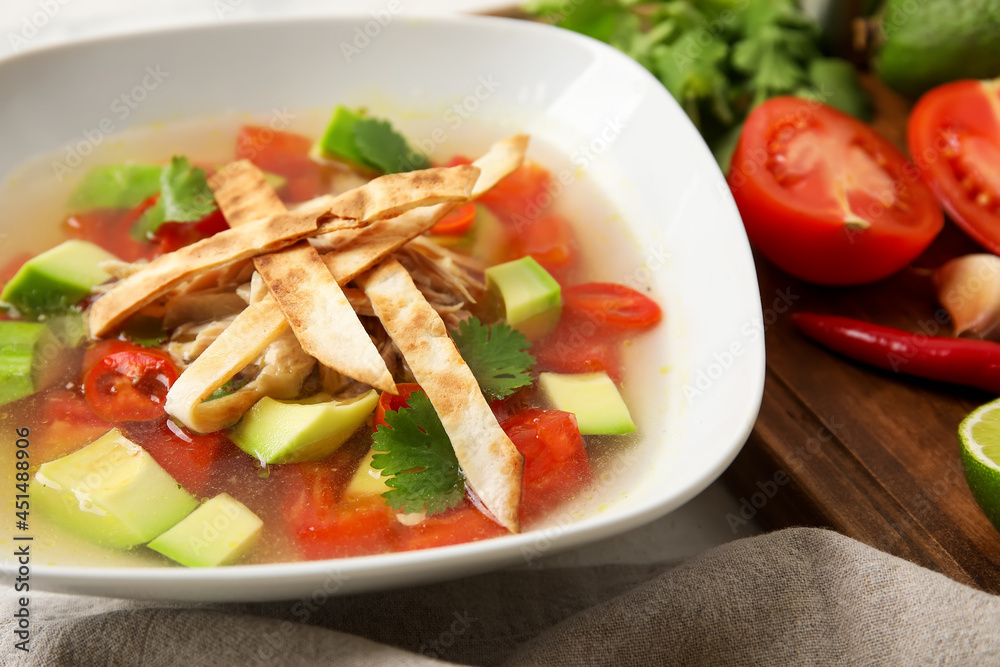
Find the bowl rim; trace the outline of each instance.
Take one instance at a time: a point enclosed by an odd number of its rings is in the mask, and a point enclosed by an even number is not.
[[[478,571],[495,569],[523,558],[525,551],[542,537],[551,542],[544,555],[551,555],[601,539],[607,539],[650,522],[682,506],[710,485],[735,459],[752,430],[762,403],[765,374],[764,336],[750,343],[743,361],[750,367],[738,379],[746,388],[740,418],[731,420],[731,443],[724,453],[673,490],[669,498],[646,499],[630,505],[626,512],[597,513],[574,521],[554,531],[543,529],[493,539],[414,551],[377,554],[339,559],[195,568],[32,565],[32,583],[40,590],[70,590],[83,581],[88,591],[122,584],[221,583],[247,583],[261,579],[288,584],[315,582],[318,575],[329,575],[332,569],[345,578],[362,572],[419,568],[421,573],[408,582],[412,584],[455,577],[443,571],[459,561],[478,560]],[[371,16],[360,13],[282,16],[246,16],[215,23],[186,23],[83,36],[33,47],[12,54],[0,55],[0,68],[12,67],[20,61],[96,45],[137,41],[145,37],[199,32],[234,31],[265,25],[309,25],[318,21],[336,23],[370,20]],[[658,93],[677,105],[664,87],[642,66],[614,48],[586,36],[541,23],[510,17],[459,14],[445,15],[413,11],[401,16],[403,22],[450,24],[457,27],[497,26],[539,34],[544,33],[591,49],[655,83]],[[161,587],[152,595],[139,591],[134,597],[145,599],[223,599],[244,600],[289,599],[296,597],[294,589],[286,597],[250,596],[195,598],[180,593],[175,597]],[[749,243],[744,234],[740,244],[751,269],[744,286],[756,296],[756,313],[760,315],[760,293]],[[18,568],[0,562],[0,579],[13,579]],[[381,588],[378,584],[367,584],[361,589],[344,590],[344,594]],[[727,189],[728,204],[738,220],[740,215]],[[402,585],[390,582],[386,587]],[[689,129],[699,136],[693,125]]]

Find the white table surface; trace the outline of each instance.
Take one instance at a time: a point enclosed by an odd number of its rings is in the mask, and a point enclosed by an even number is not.
[[[390,0],[341,0],[323,2],[309,0],[141,0],[141,4],[132,0],[0,0],[0,56],[56,43],[69,39],[124,32],[138,28],[208,22],[240,17],[360,13],[365,14],[384,8]],[[752,521],[732,527],[732,516],[738,516],[741,504],[717,481],[685,506],[652,523],[623,535],[563,554],[550,557],[534,565],[561,566],[672,561],[685,558],[734,539],[758,534],[761,529]],[[417,14],[456,12],[486,12],[512,6],[504,0],[395,0],[407,11]]]

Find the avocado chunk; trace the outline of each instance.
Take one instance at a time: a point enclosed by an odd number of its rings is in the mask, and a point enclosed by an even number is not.
[[[586,435],[611,434],[625,434],[635,431],[636,427],[626,405],[613,381],[606,372],[578,374],[561,374],[545,372],[539,374],[539,385],[547,402],[555,409],[571,412],[576,416],[580,433]]]
[[[35,475],[31,493],[39,508],[58,524],[101,545],[121,549],[127,549],[147,542],[169,529],[194,510],[198,503],[140,446],[132,442],[117,429],[113,429],[99,439],[68,456],[43,464]]]
[[[0,295],[0,302],[13,307],[21,314],[29,318],[37,319],[42,315],[65,313],[72,306],[90,294],[92,288],[109,280],[111,276],[99,267],[99,263],[116,257],[94,244],[79,240],[69,240],[27,261],[7,284]]]
[[[374,410],[379,394],[375,389],[351,399],[335,400],[326,395],[320,395],[309,402],[279,401],[268,397],[260,398],[228,435],[242,450],[267,464],[321,460],[329,456],[357,430]]]
[[[561,286],[533,257],[527,256],[522,258],[488,268],[485,272],[487,287],[502,303],[506,320],[510,326],[519,330],[530,340],[535,340],[550,332],[557,324],[561,311]]]
[[[355,144],[354,128],[362,116],[349,110],[342,105],[338,105],[335,109],[326,129],[316,146],[315,150],[322,157],[341,160],[355,166],[360,166],[368,169],[369,167]]]
[[[51,338],[46,324],[15,321],[1,321],[0,326],[0,405],[20,399],[35,392],[40,357]]]
[[[97,209],[124,209],[133,208],[147,198],[160,192],[160,178],[162,167],[153,165],[127,164],[97,166],[90,170],[70,196],[69,206],[76,213]]]
[[[234,563],[253,546],[260,534],[263,524],[262,520],[242,504],[227,494],[222,493],[207,501],[174,526],[150,542],[148,547],[181,564],[190,567],[209,567]]]
[[[366,456],[360,462],[357,470],[345,489],[343,498],[348,499],[362,498],[379,495],[391,490],[385,483],[389,476],[383,477],[380,470],[372,467],[373,456],[377,453],[371,449]]]

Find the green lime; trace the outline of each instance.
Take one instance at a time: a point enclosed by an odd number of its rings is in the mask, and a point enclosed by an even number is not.
[[[967,481],[973,495],[995,527],[1000,531],[1000,398],[978,408],[965,418],[959,427],[958,435],[961,443],[963,464]]]

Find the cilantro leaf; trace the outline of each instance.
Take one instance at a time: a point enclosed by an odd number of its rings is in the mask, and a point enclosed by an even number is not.
[[[387,121],[371,118],[361,118],[354,123],[353,130],[355,147],[369,165],[387,174],[404,172],[429,168],[431,164],[427,157],[411,148],[404,137],[395,130]]]
[[[528,351],[530,344],[522,333],[502,321],[490,327],[483,324],[473,316],[459,323],[458,331],[451,335],[461,355],[476,378],[487,400],[496,400],[511,395],[517,388],[532,384],[530,371],[536,360]]]
[[[164,222],[191,222],[198,221],[217,209],[211,190],[208,187],[206,174],[203,169],[192,166],[187,158],[175,156],[169,165],[163,167],[160,173],[160,196],[155,205],[146,211],[130,230],[131,237],[139,241],[146,241]]]
[[[389,506],[404,513],[426,512],[428,517],[460,505],[465,495],[464,479],[449,438],[426,394],[422,390],[411,394],[407,400],[408,408],[385,412],[386,425],[380,425],[374,436],[373,451],[378,452],[373,456],[372,467],[381,470],[384,478],[392,475],[385,482],[392,489],[382,494]]]

